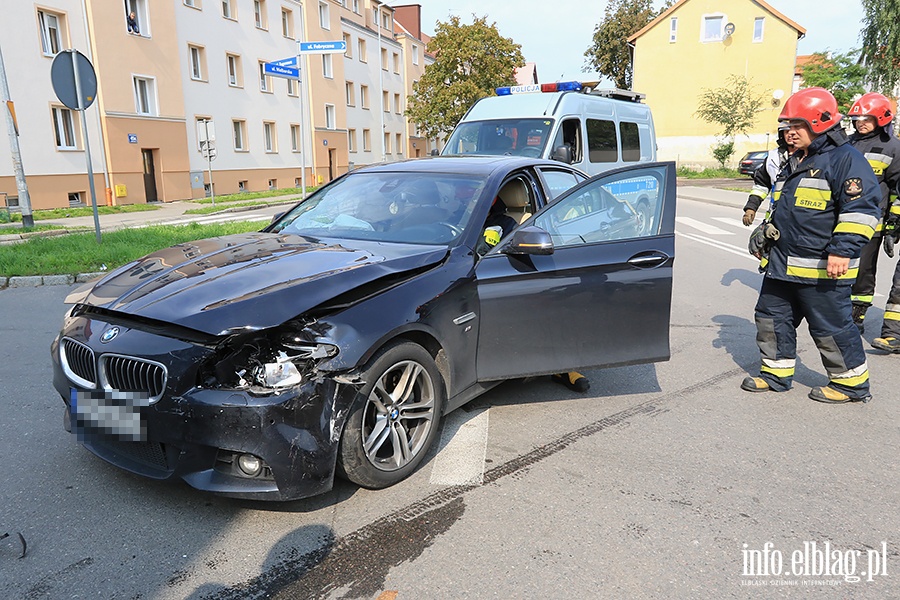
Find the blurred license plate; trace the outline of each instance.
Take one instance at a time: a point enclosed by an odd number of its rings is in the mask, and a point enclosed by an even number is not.
[[[140,410],[150,404],[148,395],[132,392],[110,391],[83,391],[70,388],[70,409],[73,425],[73,430],[81,436],[90,435],[99,435],[110,436],[123,441],[146,441],[146,423]]]

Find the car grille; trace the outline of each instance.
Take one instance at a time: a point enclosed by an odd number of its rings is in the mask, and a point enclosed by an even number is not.
[[[149,395],[151,401],[157,401],[162,395],[166,386],[167,375],[166,368],[158,363],[125,356],[104,353],[101,357],[101,365],[105,386],[115,390],[126,392],[144,393]]]
[[[98,444],[104,447],[109,451],[117,455],[139,463],[143,465],[164,471],[169,471],[164,445],[158,442],[139,442],[123,441],[105,438]]]
[[[63,366],[70,379],[80,379],[79,383],[87,383],[86,387],[92,387],[96,385],[97,377],[95,360],[93,351],[85,345],[68,338],[64,338],[62,343],[63,349]]]

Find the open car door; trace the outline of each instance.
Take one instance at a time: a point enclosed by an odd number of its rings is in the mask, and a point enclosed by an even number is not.
[[[477,378],[482,381],[561,372],[577,369],[667,360],[669,356],[669,333],[675,241],[674,236],[676,185],[674,162],[640,164],[603,173],[584,182],[559,196],[517,228],[515,232],[484,256],[475,271],[480,305],[477,356]]]

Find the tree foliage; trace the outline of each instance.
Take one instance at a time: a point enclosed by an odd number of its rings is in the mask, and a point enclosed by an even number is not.
[[[840,54],[829,56],[825,53],[814,53],[812,59],[801,67],[805,87],[822,87],[828,90],[835,96],[841,113],[846,115],[854,100],[866,91],[863,85],[867,77],[866,68],[862,65],[858,64],[854,57],[858,51],[852,50],[847,54]]]
[[[585,60],[583,71],[596,71],[612,80],[618,88],[631,89],[633,73],[631,52],[628,46],[627,39],[646,25],[672,4],[674,0],[668,0],[658,12],[652,8],[653,0],[610,0],[607,5],[603,20],[595,26],[592,45],[584,52]]]
[[[890,96],[900,81],[900,3],[896,0],[861,0],[863,28],[861,34],[863,48],[862,52],[868,71],[867,79],[879,91]]]
[[[696,115],[704,121],[722,126],[721,139],[713,149],[714,157],[722,166],[734,151],[734,137],[739,134],[746,134],[754,124],[757,114],[763,105],[764,95],[753,86],[750,80],[743,76],[732,75],[727,78],[724,87],[713,89],[704,89],[700,95]]]
[[[525,65],[520,45],[500,35],[495,23],[487,25],[486,18],[473,15],[474,23],[466,25],[461,22],[458,16],[451,16],[448,22],[437,22],[435,34],[428,45],[428,50],[435,55],[435,62],[427,66],[422,77],[413,87],[414,95],[409,98],[406,113],[426,137],[435,137],[448,134],[475,101],[493,94],[495,88],[515,84],[515,69]]]

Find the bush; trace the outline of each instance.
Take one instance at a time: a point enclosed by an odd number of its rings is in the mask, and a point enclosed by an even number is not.
[[[712,152],[713,156],[719,164],[720,168],[725,169],[725,165],[734,153],[735,150],[733,141],[720,143],[712,147]]]

